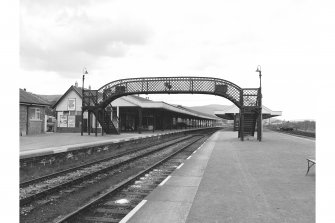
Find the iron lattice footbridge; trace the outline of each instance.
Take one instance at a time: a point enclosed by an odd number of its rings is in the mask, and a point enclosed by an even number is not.
[[[205,77],[193,77],[157,77],[135,78],[122,79],[111,82],[103,86],[97,90],[83,90],[83,100],[82,113],[86,110],[94,113],[103,129],[106,133],[115,133],[115,124],[111,118],[109,112],[105,112],[110,109],[110,103],[117,98],[128,95],[137,94],[208,94],[221,96],[229,100],[239,108],[240,108],[239,136],[242,141],[245,135],[254,135],[256,123],[258,119],[258,126],[261,126],[261,116],[262,100],[260,88],[242,88],[235,84],[224,79]],[[258,128],[257,138],[261,141],[261,128]]]

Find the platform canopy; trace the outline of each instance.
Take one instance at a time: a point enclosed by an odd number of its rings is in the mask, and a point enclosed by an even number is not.
[[[137,107],[151,109],[163,109],[172,112],[174,112],[186,115],[192,116],[195,118],[214,120],[219,120],[221,119],[213,115],[206,114],[189,109],[184,107],[180,105],[172,105],[162,101],[153,101],[148,99],[133,95],[127,95],[129,96],[124,96],[117,99],[112,102],[112,106],[129,107]]]
[[[226,109],[222,111],[215,111],[214,114],[219,117],[225,119],[230,120],[234,120],[235,115],[240,113],[240,109],[235,105],[231,105]],[[267,119],[273,117],[280,116],[282,115],[282,111],[273,111],[265,106],[263,104],[262,109],[262,119]]]

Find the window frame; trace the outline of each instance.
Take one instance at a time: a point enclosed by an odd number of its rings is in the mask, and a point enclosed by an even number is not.
[[[31,120],[39,121],[43,120],[41,118],[41,108],[35,107],[33,107],[32,109],[31,107],[32,115],[30,119]]]

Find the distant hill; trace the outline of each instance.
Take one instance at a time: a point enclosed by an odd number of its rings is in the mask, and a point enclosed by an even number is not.
[[[52,105],[54,105],[59,99],[62,95],[37,95],[48,102]]]
[[[199,112],[211,115],[215,115],[214,112],[217,111],[223,111],[230,107],[232,105],[223,105],[215,104],[211,104],[209,105],[200,106],[196,106],[188,107],[188,108]]]

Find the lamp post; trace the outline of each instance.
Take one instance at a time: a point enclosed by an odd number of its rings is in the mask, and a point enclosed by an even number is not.
[[[258,134],[257,136],[259,141],[261,141],[262,137],[263,130],[262,123],[262,93],[261,78],[262,74],[261,73],[261,66],[259,65],[258,64],[256,72],[260,73],[259,74],[260,85],[259,90],[259,98],[260,96],[259,103],[259,115]]]
[[[83,130],[84,116],[83,118],[84,110],[84,86],[85,74],[88,74],[87,70],[84,66],[83,70],[82,83],[82,107],[81,122],[81,137],[83,134]]]
[[[258,64],[256,72],[260,73],[259,74],[260,84],[260,90],[261,88],[261,75],[262,77],[261,70],[261,66],[259,65]]]

